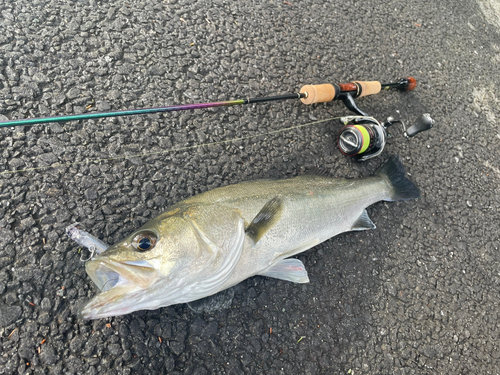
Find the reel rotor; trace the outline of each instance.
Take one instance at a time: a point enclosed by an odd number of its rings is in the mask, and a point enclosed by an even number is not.
[[[414,125],[407,129],[402,121],[389,117],[385,122],[381,123],[374,118],[369,116],[352,116],[342,117],[340,120],[344,125],[339,134],[337,141],[338,148],[344,155],[353,157],[356,161],[364,161],[377,156],[382,152],[386,144],[387,136],[387,128],[397,123],[402,123],[405,138],[410,138],[423,131],[430,129],[434,125],[434,121],[429,114],[424,114],[419,117]]]

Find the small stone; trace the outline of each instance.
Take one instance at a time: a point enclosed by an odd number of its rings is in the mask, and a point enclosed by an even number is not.
[[[42,161],[47,164],[52,164],[56,162],[57,162],[58,159],[57,156],[52,153],[45,153],[38,156],[38,158]]]
[[[22,308],[19,306],[7,306],[3,304],[0,304],[0,326],[5,327],[11,324],[20,318],[22,314]]]
[[[154,194],[156,191],[155,184],[152,182],[147,182],[143,185],[142,190],[148,194]]]
[[[49,313],[48,312],[44,312],[40,314],[38,318],[38,322],[45,325],[49,323],[51,321],[51,317]]]
[[[97,101],[97,106],[98,110],[102,111],[106,111],[110,110],[111,107],[110,106],[106,101]]]
[[[64,132],[64,128],[58,123],[51,123],[50,126],[51,131],[56,134],[60,134],[60,133]]]
[[[17,300],[16,293],[12,292],[8,292],[10,293],[5,293],[4,302],[8,305],[10,306],[14,304]]]
[[[73,352],[79,352],[81,348],[82,348],[86,341],[84,337],[80,335],[77,335],[71,340],[70,345],[70,350]]]
[[[109,90],[108,97],[110,99],[116,100],[119,99],[121,96],[121,92],[118,90],[111,90],[110,92]]]
[[[52,365],[56,362],[58,358],[55,353],[54,349],[49,343],[45,343],[45,344],[41,346],[41,349],[40,358],[43,363],[47,365]]]
[[[52,305],[52,304],[49,298],[45,297],[46,298],[43,298],[40,304],[42,311],[49,311],[51,309]]]
[[[19,158],[14,158],[9,161],[9,165],[14,168],[18,168],[24,166],[25,164],[24,160],[23,160]]]
[[[436,349],[429,345],[425,345],[423,349],[423,353],[426,357],[431,358],[433,358],[436,354]]]
[[[80,94],[80,90],[76,88],[71,88],[66,94],[66,95],[69,99],[73,99],[77,98]]]
[[[19,356],[24,359],[30,359],[35,353],[35,351],[29,345],[25,344],[26,345],[21,345],[18,351]]]
[[[40,279],[43,273],[43,271],[36,265],[25,265],[27,266],[17,268],[14,270],[14,274],[17,280],[21,281],[38,280]]]
[[[176,341],[172,341],[169,343],[169,347],[173,354],[174,354],[177,356],[178,356],[184,351],[185,347],[184,343],[182,342]]]
[[[121,347],[121,345],[115,343],[113,344],[108,345],[108,348],[107,348],[110,354],[114,357],[115,357],[119,356],[122,350]]]
[[[123,361],[127,362],[128,360],[129,362],[132,357],[131,351],[127,349],[123,352],[122,357]]]
[[[21,221],[21,225],[25,228],[30,228],[36,224],[36,222],[31,216],[22,220]]]
[[[96,176],[100,175],[100,171],[99,166],[98,166],[94,164],[92,164],[89,169],[90,169],[90,172],[92,176]]]
[[[0,228],[0,247],[4,247],[8,244],[13,242],[14,238],[14,234],[9,230],[8,229]]]
[[[37,83],[45,83],[49,81],[47,77],[42,73],[38,72],[33,75],[33,81]]]
[[[89,200],[94,200],[98,198],[98,195],[96,190],[89,188],[84,193],[85,198]]]

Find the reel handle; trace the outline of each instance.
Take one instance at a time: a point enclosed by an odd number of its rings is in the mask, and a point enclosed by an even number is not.
[[[414,137],[414,136],[423,131],[429,130],[430,129],[434,126],[435,122],[430,116],[430,114],[426,113],[422,115],[416,120],[415,124],[405,131],[404,135],[408,138]]]

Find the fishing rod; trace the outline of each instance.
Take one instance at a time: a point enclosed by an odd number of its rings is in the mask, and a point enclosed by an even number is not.
[[[359,116],[342,118],[345,126],[352,125],[348,132],[346,126],[341,132],[338,143],[340,149],[345,155],[353,156],[359,160],[365,160],[379,154],[385,145],[385,130],[388,126],[401,121],[386,121],[383,126],[359,108],[353,99],[379,93],[382,90],[396,89],[400,91],[411,91],[418,85],[414,77],[406,77],[390,83],[381,83],[377,81],[354,81],[349,83],[310,85],[303,86],[299,93],[275,96],[241,99],[217,102],[187,104],[137,109],[86,113],[71,115],[10,120],[0,122],[0,128],[50,123],[135,115],[178,111],[230,106],[285,100],[298,99],[306,105],[327,102],[335,100],[341,100],[347,108]],[[413,126],[405,132],[406,136],[411,137],[422,131],[432,127],[433,123],[417,127]],[[362,126],[365,123],[371,123],[366,126]]]
[[[102,118],[178,111],[249,104],[276,101],[295,99],[299,99],[305,104],[309,104],[325,102],[340,99],[345,102],[349,109],[360,115],[367,115],[359,109],[351,99],[355,98],[375,94],[379,92],[383,89],[397,89],[401,91],[408,91],[413,90],[416,86],[416,80],[412,77],[408,77],[392,83],[381,84],[380,82],[374,81],[369,82],[357,81],[351,83],[341,84],[306,85],[296,94],[289,94],[267,97],[241,99],[218,102],[176,105],[148,108],[102,112],[95,112],[72,115],[11,120],[4,121],[0,122],[0,127],[9,127],[40,124],[55,122],[62,122]],[[346,97],[351,98],[346,101]]]

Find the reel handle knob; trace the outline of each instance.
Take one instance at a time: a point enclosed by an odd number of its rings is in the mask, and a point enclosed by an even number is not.
[[[406,137],[410,138],[423,131],[425,131],[431,129],[435,123],[435,121],[429,116],[431,115],[427,113],[422,115],[417,119],[415,124],[408,129],[406,130],[405,135]]]

